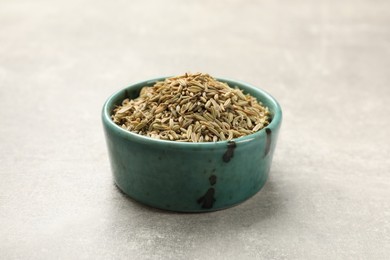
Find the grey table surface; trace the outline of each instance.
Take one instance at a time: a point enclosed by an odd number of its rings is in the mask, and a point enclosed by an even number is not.
[[[390,253],[390,10],[390,1],[348,0],[343,1],[309,0],[274,1],[96,1],[1,0],[0,8],[0,258],[7,259],[389,259]],[[160,76],[181,74],[187,72],[209,72],[212,76],[232,78],[249,82],[268,91],[280,101],[284,111],[284,120],[269,180],[258,194],[241,205],[226,210],[204,214],[180,214],[156,210],[141,205],[121,194],[113,184],[100,118],[101,106],[111,93],[131,83]]]

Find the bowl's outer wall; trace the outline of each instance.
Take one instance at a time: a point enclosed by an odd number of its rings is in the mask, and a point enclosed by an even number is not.
[[[188,212],[211,211],[228,207],[241,202],[252,196],[262,188],[268,176],[279,130],[281,121],[281,113],[279,105],[269,98],[267,94],[259,92],[247,87],[241,83],[220,79],[232,86],[237,86],[259,99],[270,108],[271,113],[278,122],[271,124],[266,128],[246,138],[236,139],[235,143],[221,142],[205,145],[191,143],[185,146],[172,142],[143,142],[118,127],[113,124],[107,116],[111,115],[112,109],[124,99],[137,97],[142,86],[153,84],[156,80],[136,84],[112,96],[107,102],[103,110],[103,122],[112,170],[116,184],[123,191],[134,199],[150,206],[168,210]],[[275,110],[278,114],[276,119]]]

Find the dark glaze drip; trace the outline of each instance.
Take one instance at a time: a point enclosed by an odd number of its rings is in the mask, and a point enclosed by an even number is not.
[[[265,129],[266,133],[266,143],[264,157],[267,156],[270,150],[271,146],[272,137],[272,133],[271,129],[267,128]]]
[[[222,158],[224,162],[229,162],[234,156],[234,150],[236,147],[236,143],[233,141],[229,141],[227,147],[227,151],[224,153],[223,158]]]
[[[202,204],[202,208],[207,209],[208,209],[212,208],[215,201],[214,195],[215,193],[215,189],[213,188],[209,188],[205,195],[201,197],[197,200],[198,204]]]

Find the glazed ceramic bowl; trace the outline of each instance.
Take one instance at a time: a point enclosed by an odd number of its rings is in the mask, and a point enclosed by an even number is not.
[[[127,131],[115,124],[110,117],[115,106],[119,105],[126,98],[135,98],[139,96],[140,89],[145,86],[150,86],[157,82],[166,78],[157,78],[132,85],[112,95],[103,106],[102,117],[112,172],[116,185],[125,193],[137,201],[156,208],[180,212],[195,212],[214,211],[235,205],[246,200],[258,192],[266,182],[270,169],[273,155],[282,119],[281,109],[277,101],[267,93],[253,86],[242,82],[218,78],[232,87],[236,86],[255,97],[270,109],[272,119],[270,124],[265,128],[253,134],[228,141],[192,143],[169,141],[154,139]]]

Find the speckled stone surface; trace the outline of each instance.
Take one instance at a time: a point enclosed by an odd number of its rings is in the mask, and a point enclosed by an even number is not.
[[[0,4],[0,251],[2,259],[275,259],[387,259],[390,254],[390,119],[390,27],[390,2],[373,0],[317,1],[302,0],[282,1],[107,1],[50,1],[2,0]],[[102,105],[109,95],[131,83],[163,75],[181,74],[187,71],[204,71],[216,76],[243,80],[266,89],[282,104],[284,119],[268,182],[258,194],[246,202],[230,209],[207,214],[175,214],[145,207],[127,198],[113,185],[100,117]]]

